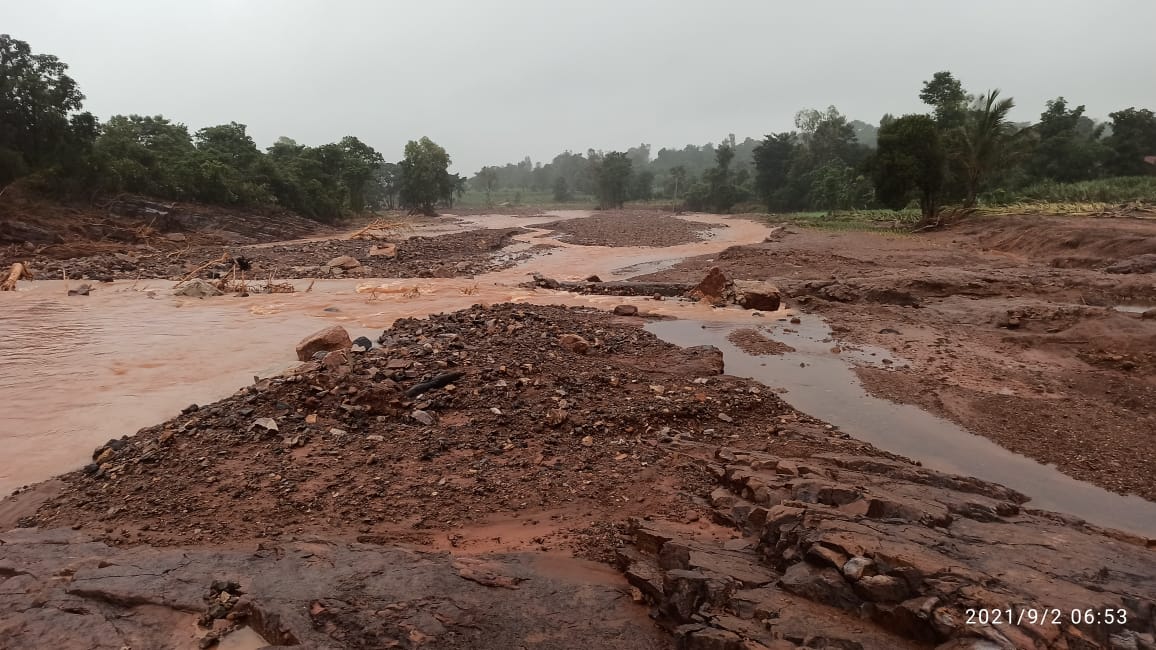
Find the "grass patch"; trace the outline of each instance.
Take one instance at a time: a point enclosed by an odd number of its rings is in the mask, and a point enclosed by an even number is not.
[[[774,214],[763,214],[758,216],[773,224],[785,222],[801,227],[832,231],[902,232],[911,228],[921,218],[918,210],[893,211],[889,210],[857,210],[855,211],[821,211]]]
[[[990,206],[1017,206],[1036,203],[1043,204],[1067,205],[1072,204],[1079,205],[1116,204],[1128,202],[1156,202],[1156,176],[1139,176],[1137,177],[1120,177],[1070,183],[1060,183],[1052,181],[1041,182],[1016,191],[998,190],[985,194],[983,204]]]

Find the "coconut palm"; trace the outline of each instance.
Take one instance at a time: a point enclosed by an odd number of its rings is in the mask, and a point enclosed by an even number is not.
[[[963,171],[966,184],[965,207],[974,207],[981,184],[994,171],[1004,164],[1015,147],[1017,128],[1006,118],[1015,104],[1012,98],[999,99],[999,90],[995,89],[978,98],[968,113],[965,123],[957,132],[957,157]]]

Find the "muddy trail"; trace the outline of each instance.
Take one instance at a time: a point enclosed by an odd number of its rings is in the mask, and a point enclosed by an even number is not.
[[[1142,462],[1151,447],[1148,403],[1101,400],[1083,424],[1134,415],[1128,433],[1104,425],[1099,435],[1133,447],[1086,475],[1033,462],[1034,454],[942,406],[959,386],[995,382],[988,362],[1033,363],[1038,373],[1107,373],[1140,397],[1150,376],[1142,352],[1098,364],[1085,349],[1045,355],[1022,343],[1023,360],[988,346],[1041,329],[1039,312],[1004,304],[1056,305],[1079,294],[1084,311],[1062,312],[1073,327],[1104,319],[1118,339],[1139,347],[1155,321],[1111,308],[1125,299],[1142,308],[1148,279],[1132,273],[1113,287],[1106,254],[1076,270],[990,248],[970,233],[944,233],[918,238],[773,229],[754,221],[691,214],[672,239],[638,247],[653,219],[606,223],[569,214],[463,217],[414,234],[418,237],[492,237],[510,245],[467,254],[484,265],[475,277],[298,279],[288,294],[175,298],[167,280],[103,283],[87,296],[66,296],[62,282],[35,282],[0,297],[18,339],[0,349],[5,391],[40,408],[4,416],[19,463],[4,464],[8,488],[67,472],[0,503],[0,564],[0,635],[23,647],[262,647],[683,647],[687,648],[1146,647],[1156,626],[1156,505],[1095,487],[1146,492],[1107,464]],[[733,278],[776,282],[790,307],[767,313],[676,298],[577,294],[534,285],[530,273],[556,278],[696,282],[716,264]],[[1048,403],[1056,420],[1096,400],[1080,390],[1107,375],[1094,375]],[[983,302],[991,322],[964,316],[945,334],[949,301]],[[951,383],[928,382],[943,350],[961,369]],[[294,349],[295,342],[326,325],[343,325],[345,334]],[[333,241],[290,243],[281,254],[332,252]],[[1038,422],[1004,418],[1008,434],[1039,436]],[[1029,621],[1023,611],[1046,608],[1061,614]],[[1014,621],[992,621],[990,612],[1010,607]]]

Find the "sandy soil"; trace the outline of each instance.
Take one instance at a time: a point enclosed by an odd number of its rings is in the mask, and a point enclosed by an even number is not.
[[[1151,274],[1106,273],[1117,261],[1156,251],[1156,223],[1140,219],[986,218],[943,232],[915,236],[857,232],[836,233],[788,228],[772,241],[687,260],[672,268],[639,279],[693,282],[716,264],[734,278],[778,281],[795,304],[825,316],[840,339],[887,348],[909,363],[900,372],[861,368],[860,377],[874,394],[930,409],[1008,448],[1059,468],[1071,476],[1111,489],[1156,500],[1156,322],[1140,313],[1156,304],[1156,285]],[[1115,311],[1122,304],[1133,311]]]

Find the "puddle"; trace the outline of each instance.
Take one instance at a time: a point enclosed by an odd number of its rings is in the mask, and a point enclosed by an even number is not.
[[[1009,451],[995,443],[914,406],[897,404],[870,396],[861,385],[850,363],[882,363],[882,351],[865,348],[836,354],[830,351],[829,330],[817,317],[804,315],[802,325],[785,325],[775,322],[758,327],[765,335],[796,348],[797,352],[775,356],[751,356],[726,339],[729,333],[743,325],[682,320],[651,323],[645,328],[664,340],[680,346],[713,345],[723,351],[726,374],[754,379],[772,388],[788,389],[779,396],[798,410],[831,423],[852,436],[881,448],[917,460],[929,468],[949,473],[972,476],[1010,487],[1032,498],[1029,507],[1072,514],[1094,524],[1124,530],[1149,537],[1156,536],[1156,504],[1135,496],[1122,496],[1065,475],[1056,469]],[[893,359],[895,365],[903,365],[903,360]]]

